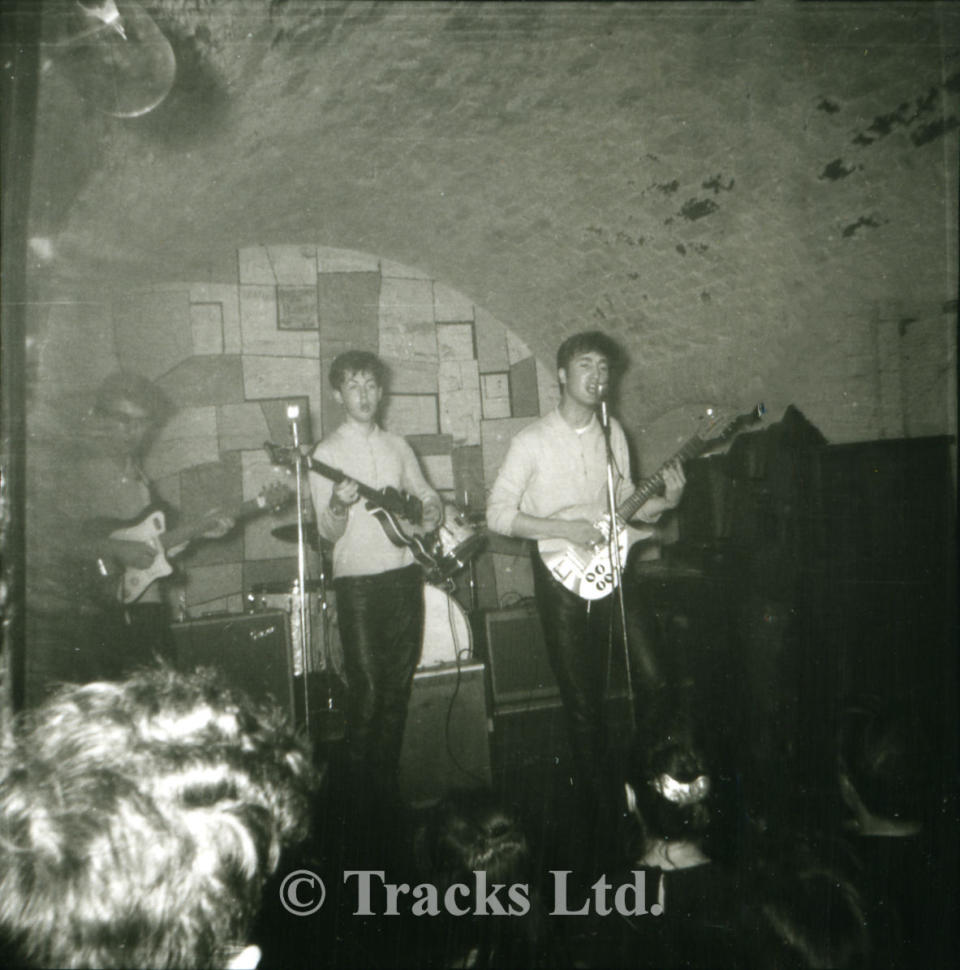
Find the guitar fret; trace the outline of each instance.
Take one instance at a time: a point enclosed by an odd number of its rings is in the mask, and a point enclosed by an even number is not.
[[[582,562],[571,543],[558,550],[546,549],[541,542],[539,549],[541,558],[554,576],[566,589],[587,600],[600,599],[610,594],[616,586],[616,575],[611,569],[611,560],[609,552],[595,556],[586,563]],[[700,434],[695,435],[683,444],[678,452],[638,486],[634,492],[617,508],[617,519],[627,523],[640,507],[663,483],[663,473],[673,461],[685,461],[700,454],[719,441],[725,441],[738,432],[742,425],[762,418],[766,410],[761,402],[754,410],[734,418],[718,435],[706,439]],[[619,521],[615,525],[618,534],[617,541],[625,556],[633,541]],[[711,412],[712,423],[704,434],[709,433],[719,423]]]

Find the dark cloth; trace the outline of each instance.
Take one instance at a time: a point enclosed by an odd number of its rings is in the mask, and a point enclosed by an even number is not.
[[[894,968],[944,965],[943,961],[953,949],[945,945],[950,938],[952,919],[944,920],[939,903],[945,885],[950,877],[940,869],[939,860],[924,836],[893,837],[848,835],[848,843],[855,858],[854,880],[867,908],[872,945],[878,956],[874,965]]]
[[[424,621],[423,580],[420,568],[416,565],[372,575],[343,577],[334,581],[347,685],[346,711],[347,733],[346,747],[349,766],[359,785],[369,784],[378,789],[395,789],[397,772],[412,681],[420,654]]]
[[[606,904],[612,908],[620,886],[633,886],[637,878],[644,891],[645,912],[640,915],[624,914],[615,910],[607,915],[595,915],[571,943],[579,966],[600,967],[707,967],[718,968],[744,966],[739,928],[740,890],[735,875],[715,862],[684,869],[664,871],[658,868],[640,868],[616,875],[611,880]],[[624,898],[625,907],[632,907],[636,898],[632,892]],[[662,878],[663,912],[657,909]]]
[[[121,680],[138,668],[162,662],[174,663],[175,651],[168,609],[165,604],[149,603],[130,606],[70,611],[27,611],[27,706],[34,706],[60,683],[84,683],[100,680]]]

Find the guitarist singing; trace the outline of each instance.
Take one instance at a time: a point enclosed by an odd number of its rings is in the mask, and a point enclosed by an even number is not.
[[[488,499],[487,526],[500,534],[536,540],[560,540],[582,549],[605,544],[605,536],[595,525],[607,507],[606,439],[597,414],[621,359],[617,345],[604,334],[595,331],[575,334],[563,342],[557,353],[557,369],[562,398],[556,410],[521,430],[513,439]],[[588,841],[613,820],[605,817],[612,798],[604,782],[602,767],[605,753],[603,703],[614,598],[611,594],[592,603],[568,589],[548,570],[537,551],[533,555],[535,595],[551,667],[558,683],[574,760],[573,775],[578,824],[586,858],[573,863],[592,864]],[[679,504],[685,483],[681,465],[668,465],[663,474],[664,493],[650,498],[639,508],[636,518],[642,523],[655,523],[665,511]],[[615,492],[618,507],[633,491],[626,438],[618,420],[609,418],[610,440],[615,469]]]
[[[347,766],[360,797],[357,805],[384,806],[395,803],[397,795],[397,772],[408,702],[421,647],[424,616],[423,574],[408,546],[393,543],[367,500],[360,498],[360,484],[374,490],[400,489],[422,502],[422,525],[429,531],[442,523],[442,506],[439,496],[428,484],[407,441],[378,427],[376,414],[383,395],[385,367],[378,357],[366,351],[346,351],[332,362],[329,377],[334,397],[343,410],[343,423],[314,449],[313,460],[341,469],[348,477],[336,483],[312,470],[309,476],[318,532],[333,544],[333,575],[347,683]]]

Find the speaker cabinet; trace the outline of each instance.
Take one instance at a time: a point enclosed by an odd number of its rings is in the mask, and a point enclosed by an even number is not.
[[[532,604],[489,612],[485,615],[485,639],[493,705],[495,711],[514,706],[542,707],[559,705],[559,690],[548,660],[540,619],[535,606]]]
[[[555,706],[561,704],[559,689],[548,659],[540,618],[535,605],[531,604],[489,612],[485,616],[487,660],[489,664],[491,697],[495,713]],[[618,640],[612,649],[607,697],[620,697],[626,693],[626,669]]]
[[[491,784],[490,755],[484,681],[484,664],[451,665],[422,670],[415,674],[408,712],[400,763],[400,784],[403,797],[413,805],[423,805],[437,800],[452,788],[487,786]]]
[[[199,666],[212,667],[220,671],[229,685],[245,692],[257,702],[273,702],[281,707],[293,723],[295,717],[290,649],[289,620],[286,611],[268,611],[254,614],[235,614],[172,624],[176,651],[176,665],[180,670],[189,671]]]

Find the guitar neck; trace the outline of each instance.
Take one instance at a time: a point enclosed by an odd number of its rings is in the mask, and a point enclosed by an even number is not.
[[[307,464],[309,469],[336,483],[338,483],[347,477],[343,471],[313,458],[307,458]],[[368,486],[358,482],[358,492],[361,497],[376,504],[382,504],[384,498],[380,493]]]
[[[633,494],[623,502],[617,511],[617,516],[625,521],[629,521],[644,503],[663,486],[663,474],[668,465],[678,460],[685,461],[695,457],[705,450],[707,443],[698,435],[694,435],[670,458],[666,461],[650,476],[642,481]]]
[[[200,536],[208,530],[215,521],[215,517],[211,516],[166,532],[161,535],[159,539],[164,549],[174,548]],[[266,503],[262,497],[258,497],[246,501],[227,514],[231,518],[238,521],[255,514],[265,507]]]

